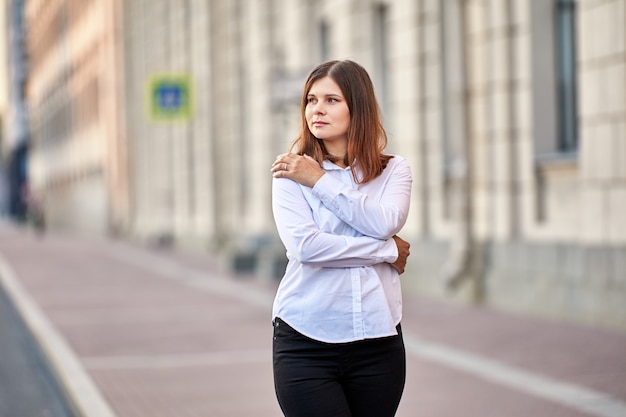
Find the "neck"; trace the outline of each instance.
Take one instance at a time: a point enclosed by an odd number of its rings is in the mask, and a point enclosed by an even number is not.
[[[346,166],[344,162],[345,157],[347,153],[347,144],[343,142],[339,143],[336,141],[325,141],[324,143],[326,150],[331,157],[334,163],[345,168]]]

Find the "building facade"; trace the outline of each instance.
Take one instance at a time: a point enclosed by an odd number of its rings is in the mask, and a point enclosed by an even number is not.
[[[8,112],[9,94],[8,58],[9,40],[9,19],[6,13],[10,12],[8,0],[0,1],[0,26],[4,29],[0,31],[0,217],[8,216],[10,201],[8,174],[8,160],[7,155],[10,149],[6,136],[7,134],[5,130],[7,125],[6,121]]]
[[[118,95],[121,91],[120,78],[122,73],[119,60],[119,6],[117,1],[45,0],[30,0],[25,2],[25,15],[29,63],[29,74],[26,88],[30,130],[29,178],[31,193],[44,207],[48,225],[53,228],[73,229],[96,234],[116,233],[123,229],[128,216],[128,200],[125,146],[125,133],[121,126],[124,109],[117,106],[122,101]]]
[[[367,67],[374,81],[389,135],[388,151],[404,155],[413,167],[414,187],[410,219],[402,234],[413,244],[404,290],[626,330],[626,70],[626,0],[202,0],[52,1],[28,0],[31,19],[61,3],[88,9],[77,43],[69,47],[72,17],[64,35],[50,47],[56,49],[34,66],[29,88],[40,152],[33,156],[33,176],[46,191],[46,211],[54,218],[68,217],[88,223],[148,241],[167,242],[220,252],[236,266],[269,276],[278,275],[285,256],[272,224],[270,166],[276,155],[287,150],[299,127],[299,99],[306,74],[317,64],[327,59],[352,59]],[[67,120],[58,103],[88,88],[89,80],[97,79],[98,121],[75,129],[80,117]],[[46,39],[42,23],[31,39]],[[77,59],[71,73],[60,69]]]
[[[0,3],[0,15],[3,31],[0,37],[2,41],[0,48],[0,85],[0,152],[0,215],[5,216],[17,221],[25,221],[27,217],[27,204],[28,136],[28,123],[24,87],[27,75],[25,30],[22,0],[5,0]]]

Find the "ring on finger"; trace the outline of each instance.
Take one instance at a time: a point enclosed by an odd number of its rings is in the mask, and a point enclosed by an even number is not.
[[[287,163],[283,163],[283,170],[285,170],[286,171],[288,166]]]

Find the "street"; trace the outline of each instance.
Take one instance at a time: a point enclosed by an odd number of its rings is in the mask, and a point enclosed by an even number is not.
[[[0,416],[59,417],[73,417],[72,411],[65,400],[63,393],[32,337],[17,313],[8,297],[0,286]]]
[[[0,222],[0,282],[33,333],[77,411],[88,417],[202,416],[229,417],[272,417],[281,415],[273,391],[271,360],[271,305],[276,284],[246,276],[234,276],[207,254],[151,248],[128,242],[51,233],[40,238],[27,230]],[[603,329],[453,304],[405,293],[403,327],[407,352],[407,382],[398,417],[576,417],[581,416],[626,417],[626,335]],[[0,380],[4,392],[7,382],[5,377]],[[417,279],[408,272],[403,279]]]

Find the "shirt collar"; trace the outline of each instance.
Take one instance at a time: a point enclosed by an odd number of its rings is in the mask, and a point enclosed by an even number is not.
[[[350,168],[349,166],[345,168],[343,168],[339,166],[328,160],[323,160],[322,164],[322,168],[325,170],[349,170]]]

